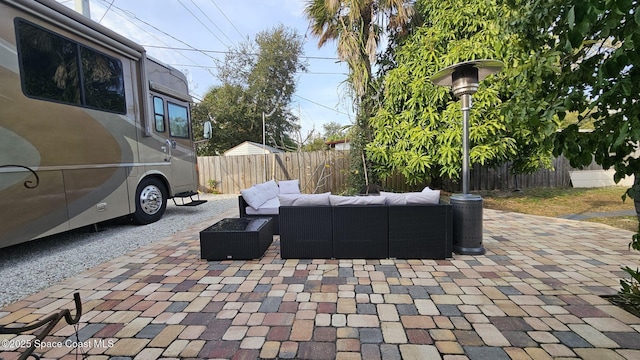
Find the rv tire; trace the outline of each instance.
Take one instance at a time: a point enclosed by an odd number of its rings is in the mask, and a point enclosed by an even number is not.
[[[158,221],[163,215],[165,211],[167,203],[167,191],[165,185],[159,179],[153,178],[144,178],[137,187],[135,200],[136,202],[136,211],[132,214],[132,218],[135,224],[144,225]]]

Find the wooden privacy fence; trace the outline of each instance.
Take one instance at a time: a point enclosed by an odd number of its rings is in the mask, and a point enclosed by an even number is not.
[[[278,180],[299,179],[302,193],[315,193],[330,192],[337,194],[346,189],[346,176],[349,164],[349,151],[318,151],[316,152],[303,152],[237,156],[214,156],[198,157],[199,175],[199,186],[201,191],[211,191],[215,183],[215,190],[223,193],[234,194],[257,183],[272,179]],[[509,162],[495,169],[476,165],[472,167],[470,175],[470,190],[506,190],[519,188],[544,187],[555,187],[562,188],[571,186],[569,171],[578,170],[571,167],[567,159],[563,156],[553,159],[553,169],[543,169],[531,174],[511,175]],[[422,186],[409,186],[403,176],[399,174],[388,178],[381,184],[384,189],[396,191],[409,191]],[[447,191],[461,191],[461,185],[454,183],[446,183]],[[598,170],[602,168],[595,163],[584,170]]]
[[[513,175],[510,171],[510,163],[503,164],[502,166],[495,168],[484,167],[477,165],[471,169],[470,178],[470,190],[506,190],[519,188],[519,189],[539,187],[564,188],[571,187],[570,171],[579,170],[570,166],[569,160],[563,156],[561,156],[552,160],[552,169],[542,169],[530,174]],[[602,166],[593,163],[582,170],[601,170]]]
[[[273,179],[278,181],[282,180],[299,179],[302,193],[318,193],[327,192],[338,193],[343,190],[346,182],[346,172],[348,168],[348,152],[338,151],[317,151],[315,152],[300,152],[259,155],[224,156],[214,156],[198,157],[199,177],[199,188],[204,191],[212,189],[211,182],[213,182],[217,191],[228,194],[238,193],[242,190],[258,183]]]

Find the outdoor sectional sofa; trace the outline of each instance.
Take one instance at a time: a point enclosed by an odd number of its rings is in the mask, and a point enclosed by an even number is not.
[[[412,259],[444,259],[452,256],[452,207],[448,204],[417,204],[399,205],[372,202],[368,204],[320,205],[306,205],[280,206],[280,245],[281,257],[285,259],[290,258],[380,259],[387,258]],[[370,196],[366,198],[380,198],[384,200],[383,196]]]
[[[280,234],[280,250],[282,259],[382,259],[387,258],[410,259],[444,259],[452,256],[453,228],[452,219],[453,215],[452,206],[440,202],[440,191],[425,188],[424,192],[399,194],[383,192],[379,195],[349,197],[326,194],[301,194],[295,191],[288,190],[278,193],[277,198],[278,210],[273,214],[246,214],[250,207],[244,198],[247,194],[245,190],[239,198],[240,216],[245,217],[271,216],[274,222],[274,234]],[[262,184],[254,185],[261,189]]]

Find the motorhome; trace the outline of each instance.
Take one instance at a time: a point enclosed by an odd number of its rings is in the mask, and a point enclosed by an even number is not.
[[[0,248],[127,215],[139,224],[149,224],[161,219],[169,199],[187,199],[176,204],[197,205],[205,201],[197,197],[197,168],[190,114],[190,100],[187,78],[181,72],[147,56],[143,47],[95,22],[52,0],[0,0]]]

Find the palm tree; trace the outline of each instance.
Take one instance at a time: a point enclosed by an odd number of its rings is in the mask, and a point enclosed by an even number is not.
[[[357,109],[356,123],[353,129],[355,135],[351,142],[350,170],[348,180],[351,189],[360,189],[366,186],[368,191],[369,181],[364,174],[372,174],[365,164],[364,147],[371,138],[369,127],[369,119],[373,113],[373,95],[375,91],[373,85],[372,68],[375,63],[378,49],[383,32],[394,33],[401,32],[409,25],[414,13],[412,0],[308,0],[305,9],[305,13],[310,22],[310,33],[318,38],[318,46],[322,47],[329,41],[337,40],[337,52],[340,59],[349,65],[349,76],[347,81],[356,97],[355,104]]]
[[[349,82],[356,95],[361,98],[366,94],[371,83],[372,77],[372,66],[375,62],[378,48],[383,31],[397,31],[407,26],[413,15],[413,1],[407,0],[308,0],[305,10],[306,15],[310,22],[310,28],[312,35],[318,37],[318,46],[321,47],[331,40],[337,40],[337,51],[340,59],[348,63],[350,72]]]

